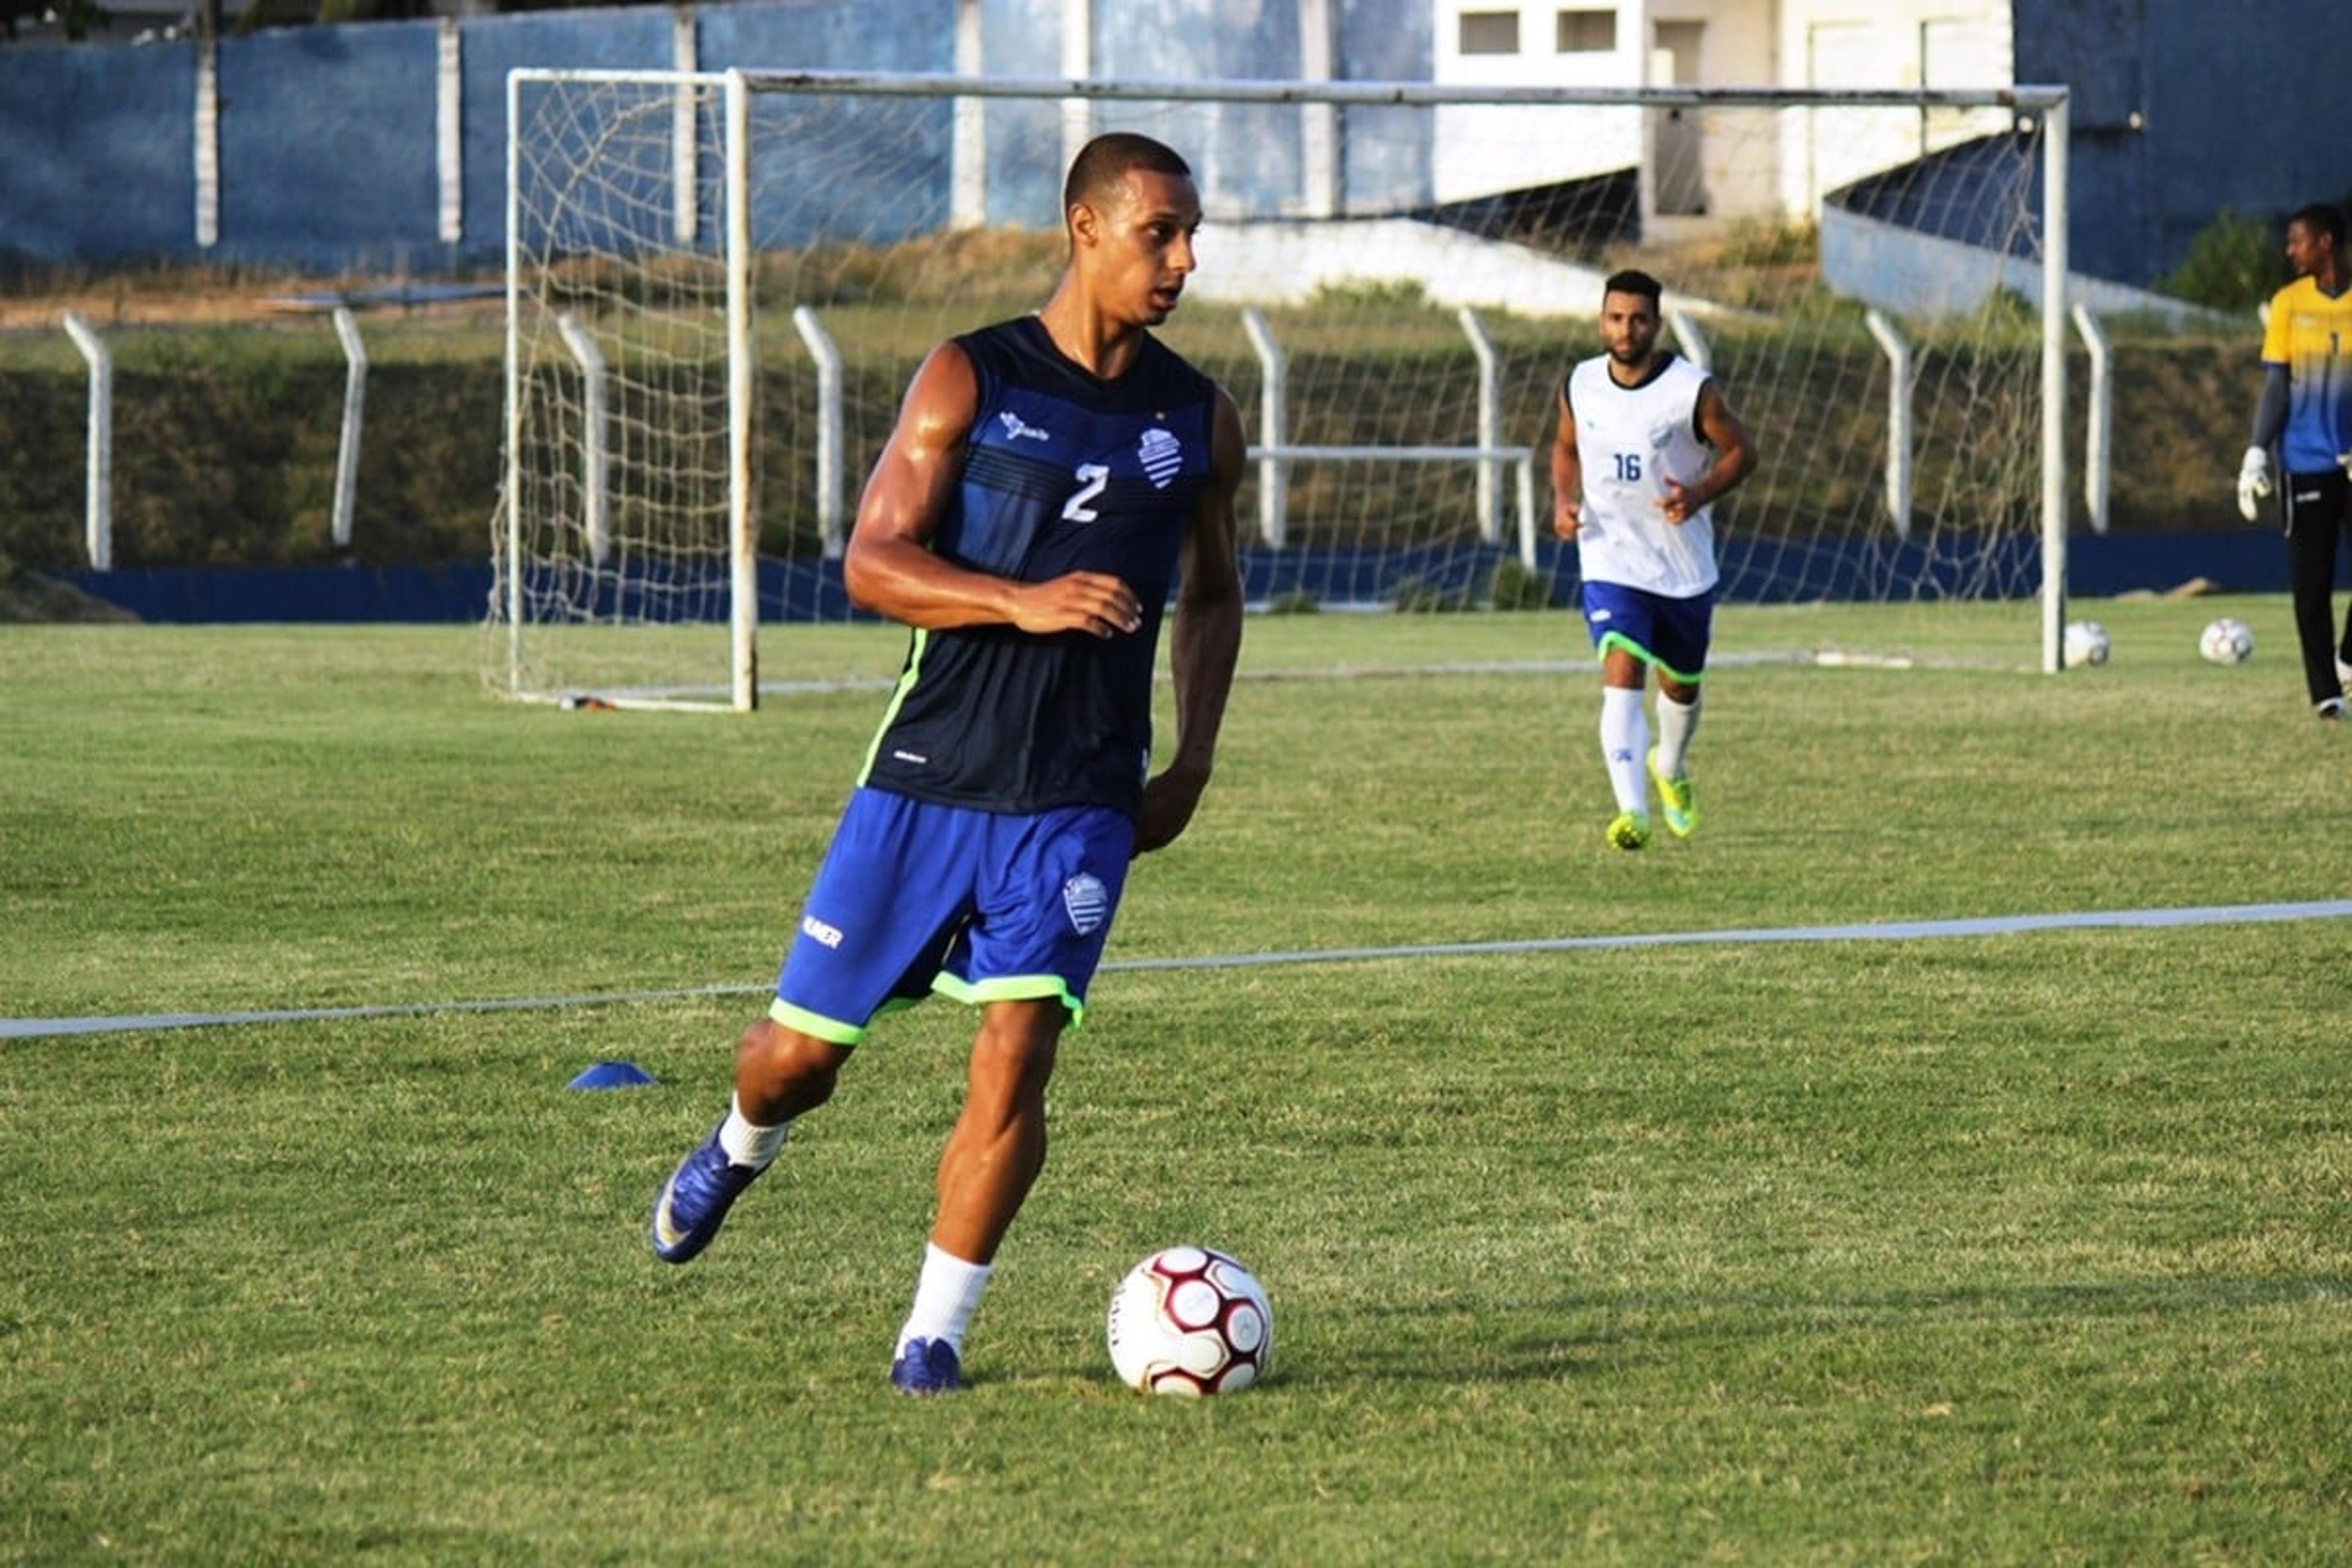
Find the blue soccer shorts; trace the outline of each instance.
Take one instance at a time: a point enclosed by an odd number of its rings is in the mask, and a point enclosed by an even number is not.
[[[783,1026],[839,1045],[856,1046],[877,1014],[937,992],[968,1004],[1058,997],[1076,1025],[1083,1019],[1085,990],[1101,958],[1132,854],[1135,823],[1124,813],[1099,806],[1066,807],[1033,815],[1008,815],[922,802],[891,792],[861,786],[851,797],[807,897],[797,934],[784,959],[770,1016]]]
[[[1604,655],[1612,648],[1622,648],[1680,683],[1696,686],[1701,680],[1709,647],[1714,595],[1712,589],[1687,598],[1669,597],[1622,584],[1587,581],[1582,586],[1582,607],[1596,652]]]

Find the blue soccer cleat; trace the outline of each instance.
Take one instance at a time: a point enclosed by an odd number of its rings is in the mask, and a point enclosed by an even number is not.
[[[735,1164],[727,1155],[715,1131],[683,1159],[656,1200],[651,1217],[651,1245],[656,1257],[668,1263],[686,1263],[704,1249],[714,1237],[733,1202],[766,1167]]]
[[[961,1390],[960,1358],[954,1346],[944,1339],[917,1338],[909,1341],[891,1368],[890,1381],[899,1393],[926,1395],[954,1393]]]

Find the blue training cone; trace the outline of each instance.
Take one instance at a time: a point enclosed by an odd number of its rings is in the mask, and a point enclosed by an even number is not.
[[[625,1061],[601,1061],[593,1065],[570,1081],[567,1087],[574,1090],[624,1089],[654,1085],[657,1080],[635,1064]]]

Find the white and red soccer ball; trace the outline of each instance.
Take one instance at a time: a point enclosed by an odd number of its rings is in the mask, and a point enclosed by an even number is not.
[[[1267,1297],[1256,1279],[1233,1257],[1209,1248],[1180,1245],[1156,1253],[1134,1266],[1115,1290],[1108,1314],[1107,1335],[1111,1362],[1122,1381],[1139,1391],[1191,1397],[1238,1391],[1264,1379],[1272,1366],[1273,1319]]]

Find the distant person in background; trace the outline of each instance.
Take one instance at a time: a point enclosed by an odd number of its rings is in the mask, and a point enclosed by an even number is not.
[[[1606,279],[1600,326],[1606,352],[1575,365],[1559,392],[1557,435],[1550,459],[1557,535],[1579,549],[1584,616],[1602,666],[1601,751],[1618,811],[1606,828],[1607,841],[1622,850],[1642,850],[1651,840],[1647,785],[1656,784],[1665,825],[1678,838],[1690,836],[1698,820],[1686,755],[1697,727],[1717,572],[1709,508],[1755,469],[1757,453],[1719,383],[1702,368],[1659,346],[1661,284],[1643,272],[1625,269]],[[1643,700],[1649,668],[1658,672],[1657,745],[1652,750]]]
[[[2322,721],[2341,721],[2347,717],[2346,683],[2352,679],[2352,616],[2338,640],[2332,605],[2340,535],[2352,513],[2352,270],[2347,270],[2345,213],[2334,205],[2314,204],[2298,209],[2288,220],[2284,250],[2297,277],[2272,298],[2261,355],[2264,374],[2252,435],[2238,479],[2239,510],[2249,523],[2259,521],[2261,501],[2273,492],[2271,447],[2280,446],[2293,607],[2309,699]]]

